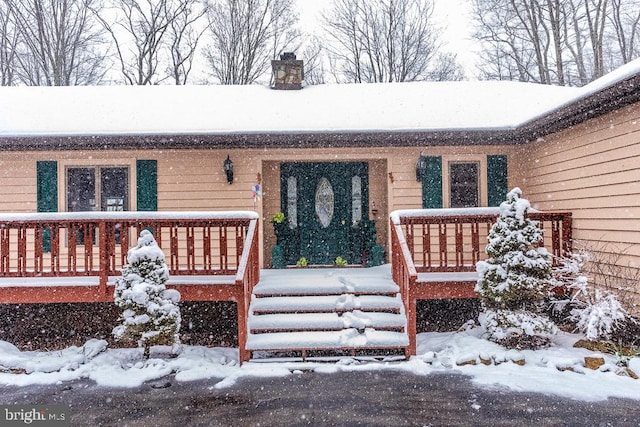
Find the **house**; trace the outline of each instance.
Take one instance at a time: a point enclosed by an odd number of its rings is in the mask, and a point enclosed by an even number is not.
[[[625,250],[620,263],[637,268],[640,264],[640,203],[640,61],[635,61],[580,89],[511,82],[426,82],[383,84],[322,85],[300,88],[301,62],[286,58],[273,64],[278,79],[274,87],[240,86],[0,87],[0,212],[168,211],[253,210],[260,216],[260,265],[265,269],[275,263],[294,264],[303,256],[312,264],[331,264],[339,255],[352,264],[366,263],[365,240],[374,236],[363,225],[375,220],[375,239],[389,257],[389,213],[397,209],[484,206],[498,206],[509,188],[519,186],[537,210],[573,212],[574,239],[593,242],[603,251]],[[277,237],[269,220],[278,212],[285,213],[285,258],[271,260]]]

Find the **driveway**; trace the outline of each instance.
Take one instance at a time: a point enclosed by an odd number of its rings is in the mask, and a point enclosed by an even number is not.
[[[386,371],[330,374],[301,373],[282,378],[245,378],[229,388],[213,389],[216,380],[181,383],[170,377],[132,389],[113,389],[96,386],[93,382],[75,382],[52,386],[2,387],[0,394],[0,404],[60,404],[71,405],[71,426],[377,426],[574,426],[637,426],[640,418],[640,406],[637,401],[617,399],[601,402],[584,402],[544,395],[474,387],[466,376],[447,374],[434,374],[423,376],[385,370]]]

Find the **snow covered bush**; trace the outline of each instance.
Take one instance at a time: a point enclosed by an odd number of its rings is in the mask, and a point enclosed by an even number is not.
[[[136,247],[130,249],[128,253],[128,264],[122,267],[122,277],[117,280],[114,294],[115,304],[124,311],[121,316],[122,324],[115,327],[112,333],[117,340],[126,340],[137,341],[139,347],[144,347],[144,357],[148,359],[151,345],[179,345],[179,332],[181,320],[180,310],[177,304],[180,299],[180,293],[174,290],[166,289],[165,284],[169,277],[168,269],[165,261],[164,254],[157,244],[151,232],[143,230],[140,234]]]
[[[584,333],[587,340],[593,341],[610,339],[614,331],[624,323],[628,319],[629,315],[617,299],[614,294],[605,294],[601,291],[596,289],[592,299],[582,303],[571,311],[572,320],[577,322],[577,328]]]
[[[556,306],[570,305],[572,307],[569,318],[576,323],[576,327],[580,332],[584,333],[587,340],[594,341],[609,340],[615,332],[628,322],[633,321],[629,313],[618,300],[616,295],[606,289],[591,289],[586,275],[583,270],[590,257],[586,251],[570,254],[570,255],[561,259],[558,267],[555,271],[558,281],[567,291],[568,297],[555,302]]]
[[[489,259],[477,263],[476,267],[479,277],[475,290],[479,293],[484,310],[479,319],[490,340],[504,343],[513,342],[516,337],[547,336],[557,332],[556,326],[543,312],[551,288],[555,285],[550,254],[543,247],[537,247],[543,236],[543,230],[538,227],[536,222],[528,219],[529,202],[521,197],[522,192],[518,187],[507,194],[507,200],[501,204],[499,217],[489,232],[486,250]],[[531,341],[527,337],[523,341]]]

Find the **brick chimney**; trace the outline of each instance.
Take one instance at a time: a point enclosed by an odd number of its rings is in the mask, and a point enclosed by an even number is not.
[[[296,55],[292,52],[285,52],[280,55],[280,60],[272,60],[272,66],[274,82],[273,89],[282,90],[297,90],[302,89],[302,81],[304,78],[303,60],[296,60]]]

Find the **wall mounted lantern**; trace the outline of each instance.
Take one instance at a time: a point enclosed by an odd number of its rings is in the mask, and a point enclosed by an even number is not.
[[[233,182],[233,163],[228,155],[226,159],[223,164],[223,169],[226,175],[227,182],[230,184],[234,183]]]
[[[421,182],[426,175],[428,166],[427,158],[421,153],[417,161],[416,166],[416,181]]]

